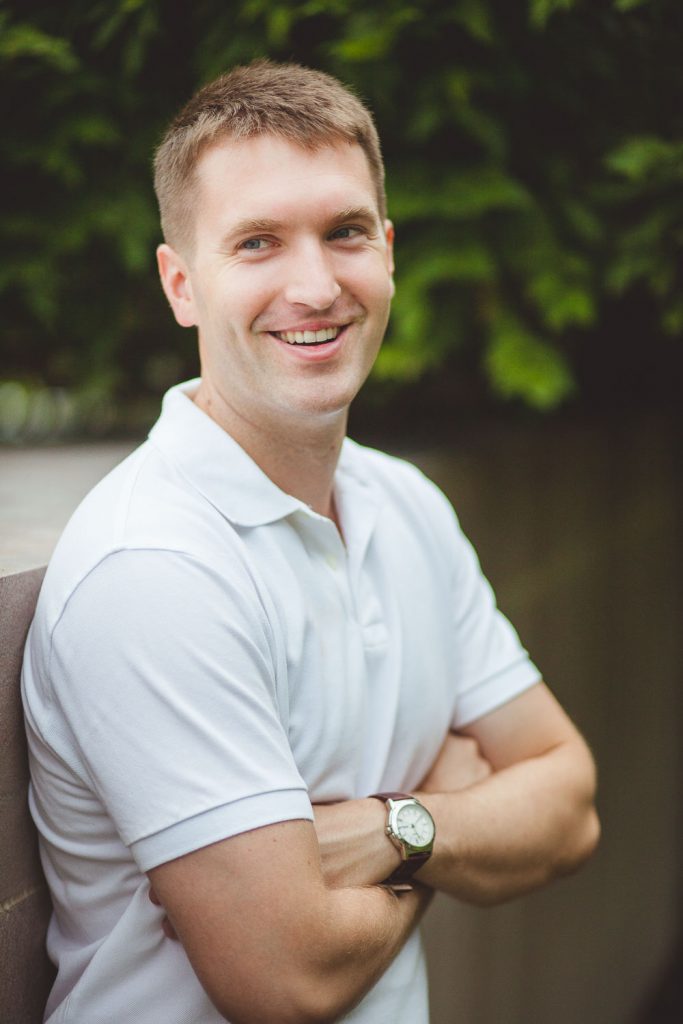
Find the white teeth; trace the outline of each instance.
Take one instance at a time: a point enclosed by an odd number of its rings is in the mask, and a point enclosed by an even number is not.
[[[338,335],[341,328],[336,327],[315,331],[288,331],[274,332],[278,338],[285,341],[290,344],[312,344],[334,340]]]

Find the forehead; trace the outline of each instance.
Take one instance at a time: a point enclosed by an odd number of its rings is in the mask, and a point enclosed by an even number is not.
[[[197,223],[220,221],[222,227],[244,219],[269,219],[286,221],[316,214],[323,217],[346,208],[368,206],[378,213],[377,198],[367,159],[360,146],[341,142],[310,149],[274,136],[262,135],[243,140],[226,140],[212,146],[201,156],[196,168],[197,198]]]

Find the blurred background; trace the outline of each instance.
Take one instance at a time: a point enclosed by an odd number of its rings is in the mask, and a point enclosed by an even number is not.
[[[7,526],[21,504],[69,511],[83,487],[146,435],[167,386],[198,373],[194,335],[175,326],[157,282],[153,252],[160,235],[151,179],[151,155],[170,117],[199,85],[235,64],[263,56],[321,67],[353,86],[375,112],[387,165],[389,210],[397,229],[397,292],[390,329],[374,373],[352,412],[351,435],[408,456],[424,468],[450,495],[508,614],[549,682],[587,736],[599,761],[604,838],[599,854],[581,876],[492,912],[438,902],[427,924],[435,1024],[664,1024],[683,1021],[683,1002],[677,978],[683,959],[681,700],[681,373],[683,366],[683,6],[676,0],[374,0],[232,0],[172,4],[157,0],[0,0],[0,107],[2,114],[0,257],[0,497]]]

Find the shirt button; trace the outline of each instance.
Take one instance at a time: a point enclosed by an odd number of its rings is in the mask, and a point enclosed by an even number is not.
[[[338,560],[336,556],[330,553],[325,555],[325,560],[330,569],[334,571],[338,568]]]

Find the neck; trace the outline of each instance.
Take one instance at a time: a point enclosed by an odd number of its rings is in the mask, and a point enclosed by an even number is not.
[[[242,415],[219,395],[212,391],[203,381],[194,397],[195,404],[221,426],[247,453],[267,476],[283,491],[299,499],[320,514],[337,521],[333,497],[334,475],[346,430],[348,409],[332,414],[283,418],[279,415],[276,422],[261,417],[255,422]]]

